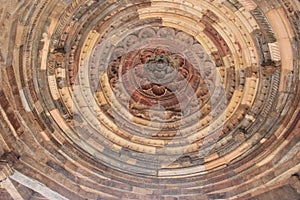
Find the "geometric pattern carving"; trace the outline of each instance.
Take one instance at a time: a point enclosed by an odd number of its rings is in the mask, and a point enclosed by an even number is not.
[[[268,44],[269,46],[271,57],[272,60],[275,61],[280,61],[281,59],[280,51],[279,47],[278,42],[274,42],[276,43],[270,43]]]

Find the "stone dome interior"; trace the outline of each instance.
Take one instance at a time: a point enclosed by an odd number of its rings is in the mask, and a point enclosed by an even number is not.
[[[42,200],[88,199],[103,200],[136,199],[143,200],[211,200],[219,199],[262,200],[300,200],[300,72],[300,0],[81,0],[2,0],[0,8],[0,200]]]

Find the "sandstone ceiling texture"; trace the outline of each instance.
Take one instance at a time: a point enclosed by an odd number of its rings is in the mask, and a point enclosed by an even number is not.
[[[300,72],[300,0],[0,0],[0,200],[67,200],[117,200],[124,199],[147,200],[219,200],[231,199],[248,200],[300,200]]]

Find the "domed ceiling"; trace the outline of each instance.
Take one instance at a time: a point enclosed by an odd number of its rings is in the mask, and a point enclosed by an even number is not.
[[[300,1],[294,0],[76,0],[2,0],[0,7],[0,199],[6,200],[13,199],[104,199],[179,200],[236,199],[267,200],[278,199],[295,200],[300,199],[300,105],[299,69],[300,59]]]

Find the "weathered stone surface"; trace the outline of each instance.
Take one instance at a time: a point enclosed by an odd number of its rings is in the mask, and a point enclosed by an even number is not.
[[[300,50],[300,3],[296,0],[161,0],[108,0],[104,1],[92,0],[26,0],[18,1],[1,1],[0,11],[0,199],[160,199],[164,200],[187,199],[257,199],[268,200],[282,196],[287,199],[298,199],[300,192],[299,176],[300,168],[300,113],[299,60]]]

